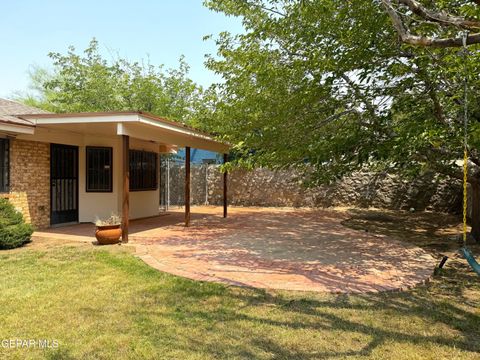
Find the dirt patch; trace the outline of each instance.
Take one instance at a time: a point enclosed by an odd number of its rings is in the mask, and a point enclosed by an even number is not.
[[[462,228],[460,216],[448,214],[429,212],[392,211],[376,209],[346,209],[345,212],[350,216],[342,222],[343,226],[358,230],[390,237],[420,247],[439,259],[443,255],[453,256],[456,257],[461,244],[461,238]],[[480,250],[478,244],[473,243],[468,245],[475,250]]]

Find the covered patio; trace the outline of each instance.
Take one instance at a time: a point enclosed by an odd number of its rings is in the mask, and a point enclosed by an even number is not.
[[[190,224],[191,214],[190,209],[191,181],[190,154],[191,148],[207,150],[223,154],[223,162],[228,160],[229,145],[215,140],[212,136],[177,122],[173,122],[144,112],[104,112],[106,113],[34,114],[21,115],[17,117],[31,123],[31,133],[18,135],[18,139],[46,143],[50,143],[50,183],[43,186],[50,186],[50,226],[63,226],[75,223],[92,223],[97,218],[107,218],[113,213],[120,213],[122,220],[122,240],[125,244],[129,239],[131,220],[156,217],[162,215],[159,209],[160,200],[159,179],[159,154],[174,154],[178,148],[185,148],[185,196],[183,222],[187,228]],[[227,173],[223,174],[223,217],[227,217]],[[75,228],[74,232],[92,228],[92,224],[83,224]],[[66,228],[54,230],[58,232],[73,230]]]

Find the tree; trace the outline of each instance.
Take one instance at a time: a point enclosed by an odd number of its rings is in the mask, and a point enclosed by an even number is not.
[[[480,158],[478,152],[480,136],[478,97],[480,63],[476,33],[470,34],[466,42],[471,44],[468,56],[457,48],[465,29],[473,30],[477,27],[480,11],[476,1],[430,1],[336,0],[209,0],[205,4],[211,9],[242,18],[246,33],[238,35],[223,33],[217,38],[218,56],[207,60],[207,66],[223,77],[224,83],[214,86],[219,99],[203,123],[235,144],[240,157],[239,163],[249,166],[261,165],[276,168],[295,166],[306,171],[311,184],[328,181],[366,167],[414,176],[423,172],[433,172],[458,178],[463,177],[458,161],[463,155],[463,79],[468,76],[470,92],[469,125],[468,129],[470,172],[468,178],[473,190],[472,234],[480,240]]]
[[[183,57],[180,58],[178,69],[172,69],[164,70],[162,66],[156,67],[147,62],[131,62],[120,58],[110,61],[105,60],[99,52],[98,42],[94,38],[83,54],[78,54],[72,46],[66,54],[52,53],[48,54],[53,62],[54,71],[51,73],[42,68],[34,67],[30,73],[31,84],[34,94],[20,95],[20,100],[32,105],[51,111],[60,112],[126,111],[145,111],[186,123],[192,121],[195,113],[201,106],[203,89],[187,77],[189,68]]]

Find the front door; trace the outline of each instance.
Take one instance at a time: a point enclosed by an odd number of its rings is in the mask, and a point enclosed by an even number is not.
[[[78,147],[65,145],[51,144],[51,225],[73,222],[78,222]]]

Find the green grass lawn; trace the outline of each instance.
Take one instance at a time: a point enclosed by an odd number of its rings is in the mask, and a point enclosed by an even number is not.
[[[480,280],[460,262],[454,262],[428,286],[402,293],[374,294],[353,296],[282,292],[272,292],[191,281],[156,271],[134,257],[125,246],[101,248],[87,244],[61,245],[30,245],[25,248],[0,252],[0,339],[50,339],[59,341],[59,348],[46,350],[0,348],[0,359],[295,359],[347,358],[398,359],[480,359]]]

